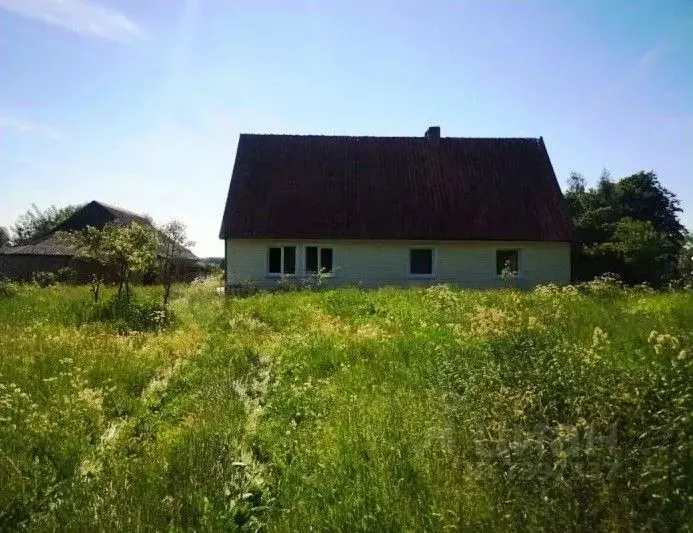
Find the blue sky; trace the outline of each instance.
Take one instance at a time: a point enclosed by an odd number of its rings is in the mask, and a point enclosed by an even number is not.
[[[655,169],[664,185],[677,194],[684,208],[683,223],[693,229],[693,2],[687,1],[449,1],[276,1],[168,0],[164,2],[88,0],[0,0],[0,225],[9,225],[34,202],[40,207],[98,200],[152,215],[159,223],[176,217],[186,223],[199,255],[224,255],[217,237],[239,132],[422,136],[428,125],[441,125],[443,136],[543,136],[562,187],[571,169],[583,173],[593,184],[604,167],[618,178],[643,169]]]

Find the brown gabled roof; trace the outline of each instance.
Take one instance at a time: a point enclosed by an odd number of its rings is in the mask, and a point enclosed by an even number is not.
[[[481,240],[569,241],[570,233],[566,207],[542,138],[455,138],[268,135],[241,134],[219,238]]]

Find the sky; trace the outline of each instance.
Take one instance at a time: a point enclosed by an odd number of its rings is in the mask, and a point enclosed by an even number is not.
[[[444,137],[543,137],[562,187],[571,171],[581,172],[593,185],[604,168],[616,179],[643,170],[655,170],[663,184],[681,199],[683,225],[693,230],[693,0],[532,1],[356,0],[305,1],[167,0],[0,0],[0,225],[9,226],[34,203],[40,208],[98,200],[152,216],[159,224],[175,218],[185,223],[199,256],[223,256],[218,233],[240,132],[271,133],[422,136],[429,125],[440,125]]]

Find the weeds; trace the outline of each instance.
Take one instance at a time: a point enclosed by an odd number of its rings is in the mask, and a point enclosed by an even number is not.
[[[617,280],[603,279],[577,287],[544,286],[532,291],[471,292],[445,286],[417,289],[291,291],[227,299],[216,295],[216,279],[180,289],[171,304],[174,323],[155,304],[156,294],[140,289],[131,309],[114,307],[107,294],[99,305],[91,304],[87,287],[11,286],[12,297],[0,298],[0,475],[0,529],[42,530],[370,530],[685,530],[693,522],[693,417],[692,292],[655,293],[646,288],[626,289]]]
[[[0,276],[0,298],[9,298],[15,296],[19,291],[19,285],[15,282]]]
[[[57,283],[58,279],[55,273],[51,272],[46,272],[40,271],[34,273],[32,277],[32,281],[38,286],[43,288],[51,286]]]

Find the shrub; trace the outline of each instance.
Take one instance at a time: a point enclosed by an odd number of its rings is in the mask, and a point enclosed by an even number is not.
[[[14,296],[18,293],[19,289],[18,284],[4,277],[0,277],[0,298],[8,298]]]
[[[57,281],[55,273],[46,271],[40,271],[34,273],[32,277],[32,281],[38,286],[43,288],[55,285]]]
[[[618,274],[611,273],[607,272],[595,277],[593,280],[583,283],[578,286],[581,290],[593,296],[600,298],[611,298],[623,295],[624,291],[626,288]]]
[[[283,277],[278,280],[275,290],[278,292],[293,292],[305,290],[315,290],[324,287],[330,275],[325,273],[318,273],[302,277]]]
[[[301,279],[301,283],[303,288],[309,290],[317,290],[325,287],[331,275],[328,273],[322,272],[309,275]]]
[[[278,292],[293,292],[298,291],[302,289],[301,283],[298,279],[294,277],[282,276],[277,282],[275,289]]]
[[[155,331],[159,331],[171,326],[175,323],[175,316],[171,311],[167,311],[161,303],[151,298],[132,298],[128,300],[116,298],[99,304],[92,304],[94,311],[92,315],[93,320],[112,323],[120,333]]]
[[[251,296],[259,293],[259,288],[255,283],[250,280],[244,280],[242,283],[230,286],[229,289],[230,294],[233,294],[234,296],[243,297]]]
[[[57,270],[55,277],[57,282],[66,283],[75,283],[77,280],[77,273],[75,269],[71,267],[67,266],[61,268]]]

